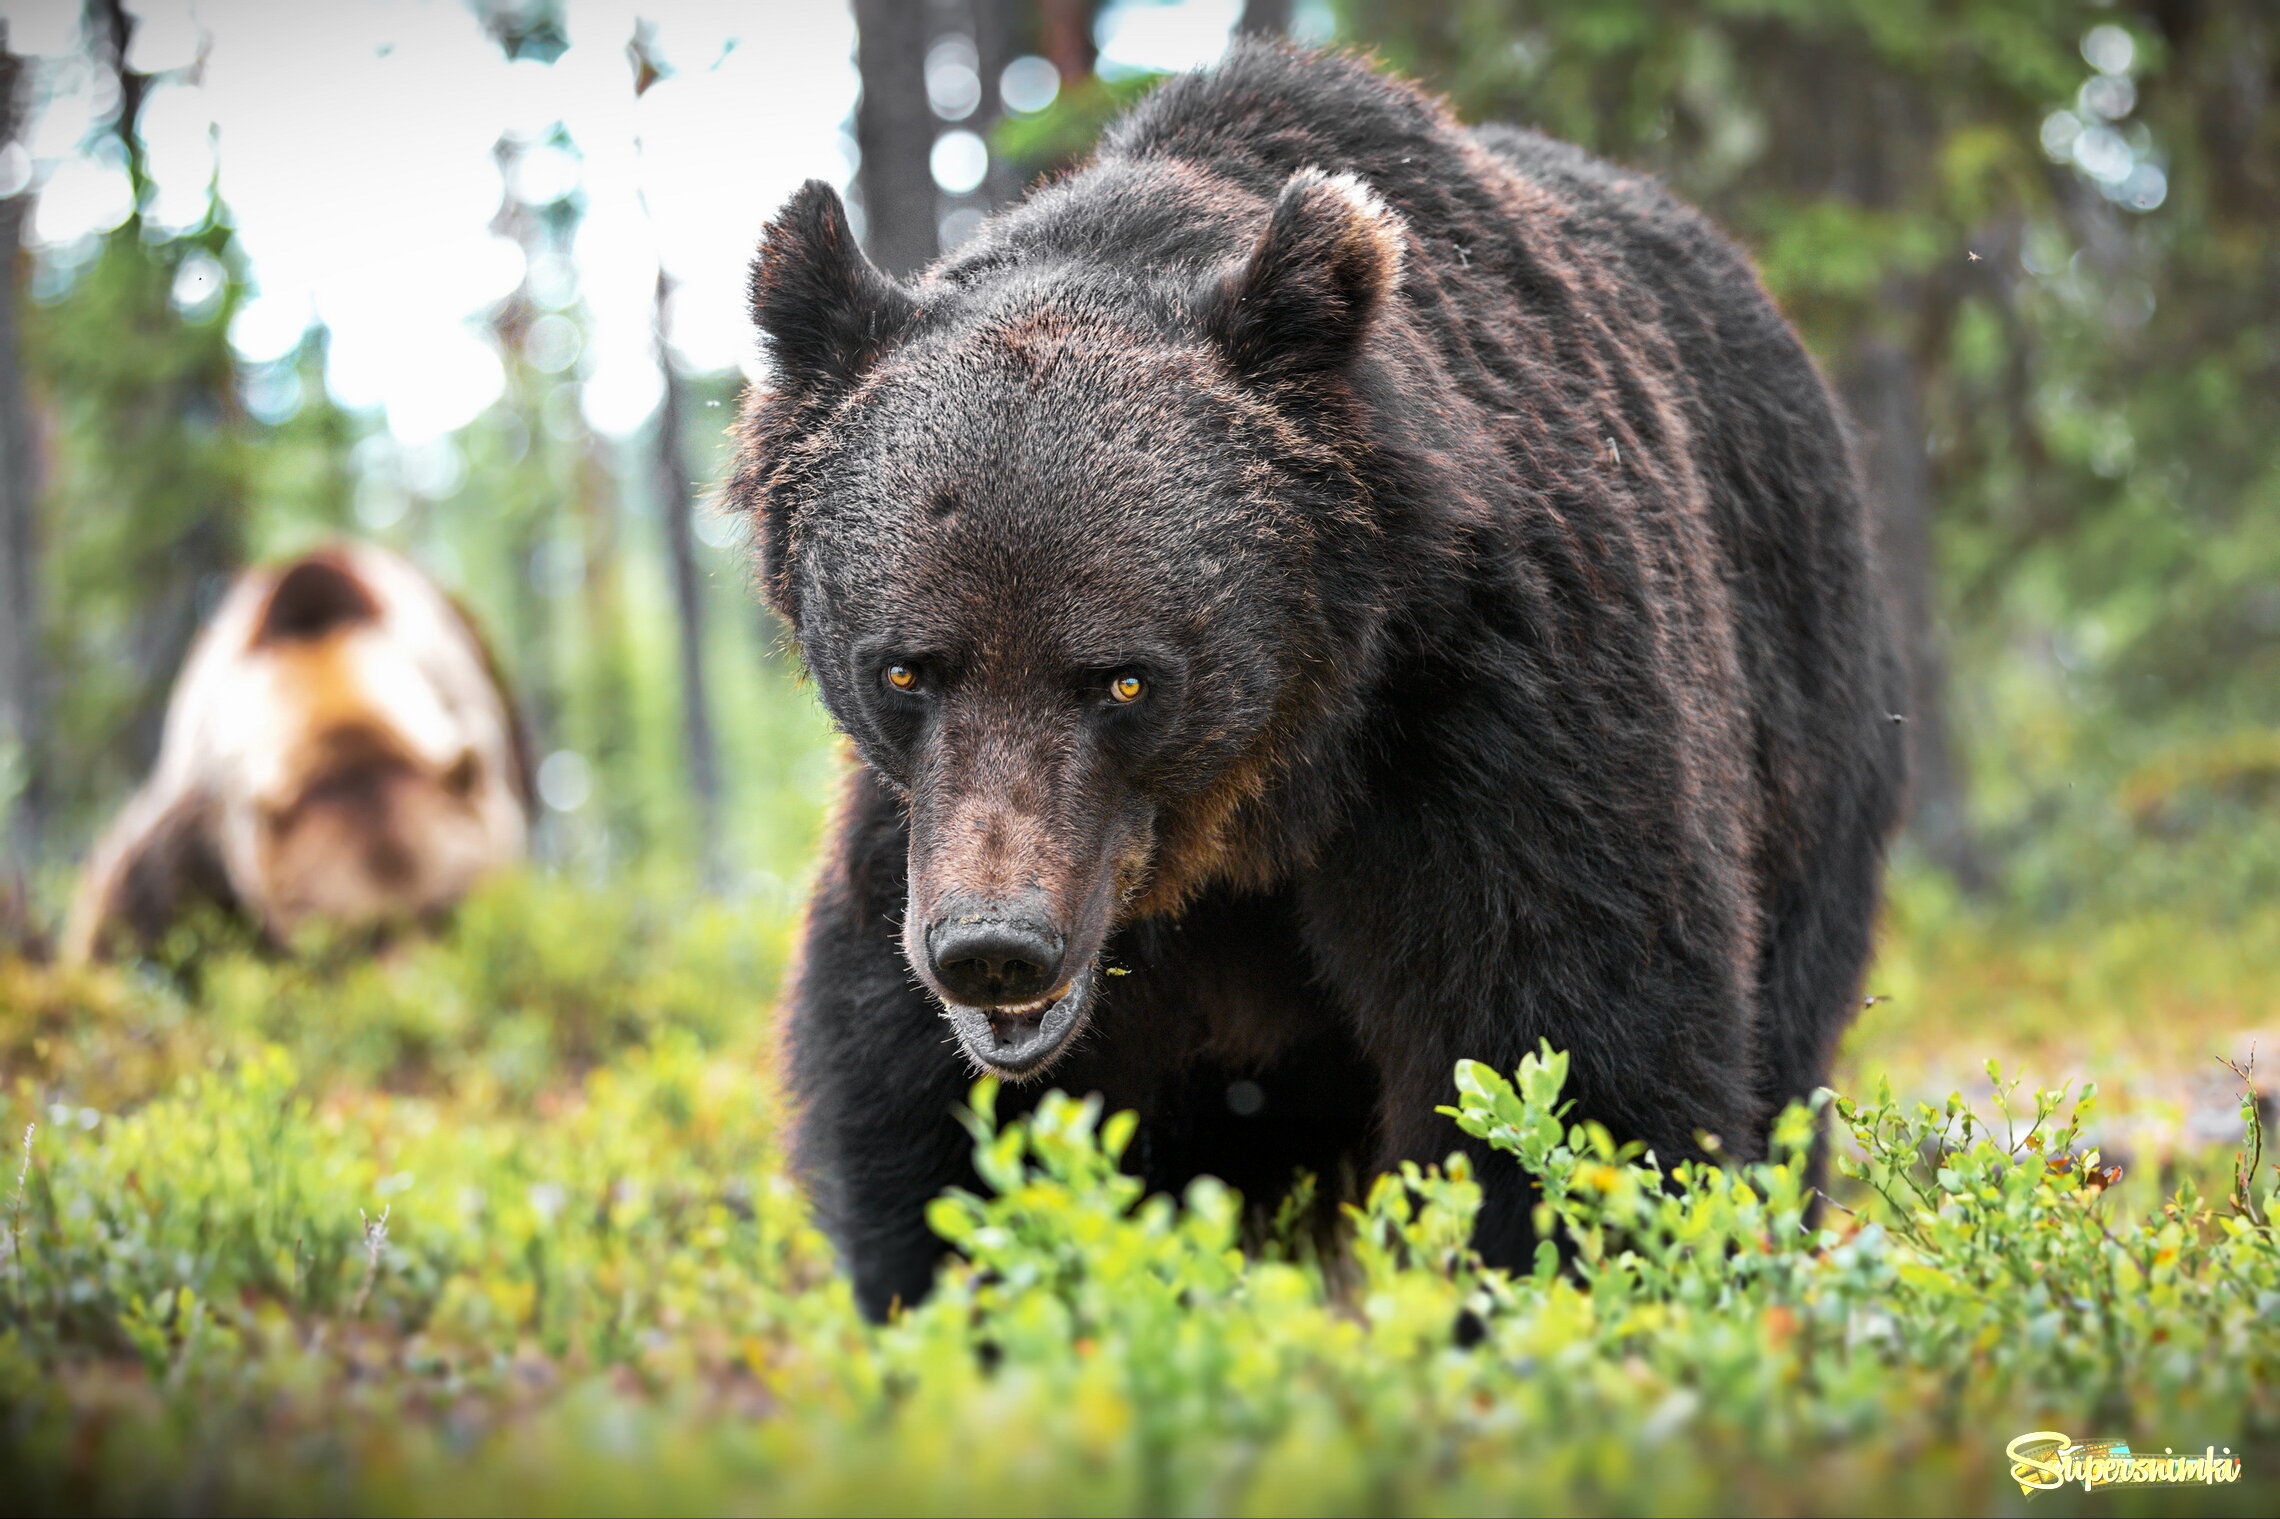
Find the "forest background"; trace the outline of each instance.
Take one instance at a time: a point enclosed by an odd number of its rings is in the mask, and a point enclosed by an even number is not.
[[[13,873],[46,889],[150,762],[169,684],[200,617],[238,566],[347,531],[400,545],[471,601],[498,643],[552,773],[544,858],[597,876],[633,862],[707,863],[722,890],[781,892],[787,794],[816,792],[813,744],[775,744],[778,635],[747,591],[736,524],[705,504],[752,354],[733,284],[775,192],[814,172],[846,186],[882,264],[907,274],[1032,180],[1074,159],[1111,109],[1246,27],[1364,46],[1444,92],[1467,118],[1521,120],[1662,176],[1741,238],[1857,416],[1916,687],[1908,716],[1917,795],[1906,856],[1981,902],[2050,917],[2084,904],[2256,903],[2280,880],[2268,819],[2280,768],[2279,128],[2273,109],[2276,21],[2251,0],[1994,0],[1392,5],[1075,4],[1073,0],[830,4],[341,6],[383,59],[416,32],[430,57],[515,59],[486,164],[428,174],[455,187],[490,169],[490,237],[473,239],[498,299],[432,318],[455,342],[350,363],[307,294],[285,300],[241,243],[225,193],[232,155],[277,157],[199,100],[257,77],[304,108],[334,84],[254,7],[14,3],[13,32],[56,51],[9,57],[0,226],[8,282],[0,349],[0,785]],[[824,119],[791,145],[734,141],[735,116],[671,110],[756,53],[854,59],[792,105]],[[369,279],[466,301],[471,287],[417,284],[419,249],[387,242],[406,179],[339,151],[326,177],[372,183]],[[660,196],[722,207],[713,247],[649,201]],[[418,56],[383,86],[419,89]]]
[[[296,1052],[299,1090],[405,1092],[536,1118],[554,1090],[668,1036],[756,1049],[840,759],[747,575],[741,527],[709,504],[751,353],[736,286],[762,217],[805,176],[841,183],[881,264],[910,274],[1034,180],[1076,160],[1113,110],[1247,30],[1365,48],[1445,94],[1466,119],[1522,121],[1663,177],[1743,241],[1854,415],[1913,683],[1906,724],[1917,786],[1866,1008],[1840,1084],[1986,1095],[1985,1057],[2106,1085],[2098,1138],[2151,1202],[2245,1133],[2232,1071],[2280,1038],[2280,15],[2263,0],[1233,0],[473,1],[312,7],[8,0],[0,49],[0,828],[0,1066],[21,1116],[127,1113],[187,1070],[229,1065],[248,1030]],[[537,882],[509,887],[437,954],[462,1009],[445,1016],[369,979],[183,991],[147,978],[60,986],[37,969],[85,847],[146,768],[186,645],[236,569],[346,532],[397,545],[470,602],[502,656],[541,755]],[[210,1046],[150,1033],[152,998],[215,1030]]]

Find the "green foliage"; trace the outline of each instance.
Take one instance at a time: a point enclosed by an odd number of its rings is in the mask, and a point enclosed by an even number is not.
[[[1840,1100],[1785,1116],[1765,1164],[1665,1167],[1568,1114],[1566,1057],[1545,1049],[1512,1075],[1461,1064],[1450,1113],[1534,1179],[1545,1246],[1532,1272],[1485,1270],[1466,1244],[1481,1192],[1467,1158],[1378,1178],[1328,1251],[1288,1227],[1246,1252],[1238,1198],[1215,1180],[1154,1197],[1118,1167],[1133,1120],[1054,1093],[1020,1123],[1000,1123],[988,1081],[968,1114],[983,1192],[939,1198],[930,1220],[962,1253],[932,1298],[879,1330],[862,1325],[788,1170],[763,1013],[788,924],[783,914],[512,881],[475,902],[448,937],[371,962],[289,967],[222,953],[194,985],[0,962],[0,1046],[11,1140],[36,1126],[0,1173],[0,1465],[38,1506],[275,1508],[1022,1512],[1984,1509],[2007,1492],[2003,1444],[2032,1428],[2250,1455],[2243,1483],[2177,1500],[2247,1512],[2270,1505],[2274,1475],[2255,1459],[2280,1425],[2280,1252],[2271,1164],[2244,1151],[2229,1203],[2193,1191],[2138,1204],[2084,1135],[2090,1104],[1996,1080],[1991,1106]],[[1803,1163],[1819,1124],[1834,1123],[1842,1203],[1811,1217]],[[534,1046],[527,1019],[562,1028]]]
[[[48,800],[73,835],[93,829],[101,810],[140,778],[133,767],[155,751],[158,720],[188,641],[244,559],[298,551],[349,526],[350,450],[368,426],[345,414],[325,395],[323,334],[314,332],[296,353],[248,376],[229,343],[229,327],[252,288],[226,212],[216,205],[201,226],[164,236],[137,215],[93,243],[79,265],[56,269],[57,287],[25,311],[25,358],[44,416],[40,528],[47,664],[68,677],[46,679],[53,719],[38,748]],[[244,394],[249,377],[263,390],[298,398],[274,423],[249,413]]]
[[[519,875],[492,882],[460,908],[448,941],[401,943],[376,958],[362,942],[312,946],[302,959],[260,953],[228,925],[205,921],[185,930],[170,949],[180,973],[73,971],[0,958],[0,1071],[69,1103],[115,1109],[164,1091],[184,1075],[275,1047],[329,1089],[375,1089],[450,1098],[464,1110],[526,1103],[552,1083],[670,1034],[709,1049],[748,1037],[765,1010],[789,953],[789,920],[775,912],[755,922],[748,906],[679,896],[664,888],[596,892],[547,876]]]
[[[2266,1221],[2273,1178],[2240,1187],[2226,1210],[2208,1208],[2188,1184],[2148,1218],[2120,1217],[2103,1196],[2121,1174],[2083,1141],[2095,1091],[2037,1090],[2026,1103],[1991,1061],[1992,1123],[1953,1093],[1941,1105],[1896,1103],[1887,1084],[1871,1104],[1836,1098],[1831,1108],[1849,1145],[1838,1166],[1863,1194],[1841,1230],[1811,1228],[1803,1169],[1817,1126],[1805,1109],[1793,1107],[1776,1126],[1771,1164],[1724,1168],[1626,1158],[1595,1125],[1562,1126],[1556,1101],[1566,1061],[1548,1050],[1523,1062],[1516,1087],[1480,1065],[1459,1066],[1460,1125],[1517,1156],[1540,1181],[1539,1225],[1571,1246],[1574,1274],[1596,1298],[1651,1313],[1663,1327],[1648,1357],[1661,1354],[1676,1314],[1738,1315],[1763,1327],[1777,1311],[1805,1342],[1800,1373],[1830,1390],[1814,1412],[1842,1426],[1875,1409],[1848,1410],[1839,1389],[1862,1389],[1867,1366],[1969,1379],[1970,1396],[1992,1419],[2029,1408],[2059,1422],[2216,1423],[2232,1441],[2249,1435],[2226,1410],[2251,1408],[2280,1348],[2280,1241]],[[1555,1282],[1557,1265],[1547,1249],[1537,1280]]]
[[[257,465],[241,416],[228,325],[247,288],[226,223],[216,220],[180,238],[146,238],[138,216],[101,238],[61,299],[25,312],[27,366],[52,414],[41,532],[51,626],[48,657],[73,678],[49,683],[56,697],[48,754],[99,757],[95,763],[48,767],[61,804],[79,810],[132,779],[122,747],[155,749],[157,712],[204,603],[218,589],[199,580],[228,569],[241,554],[242,510]],[[176,291],[185,278],[215,287],[190,311],[176,306]]]
[[[1087,155],[1106,125],[1167,78],[1163,73],[1143,71],[1106,79],[1090,74],[1068,84],[1044,111],[1028,116],[1008,114],[991,130],[991,151],[1011,163],[1025,179],[1052,172]]]

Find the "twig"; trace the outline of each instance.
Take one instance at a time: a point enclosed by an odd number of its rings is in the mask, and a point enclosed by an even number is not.
[[[11,1206],[7,1239],[10,1274],[14,1283],[19,1307],[23,1301],[22,1220],[36,1123],[27,1123],[22,1142],[23,1158]]]
[[[361,1318],[376,1278],[378,1269],[387,1244],[387,1224],[392,1205],[385,1206],[379,1220],[372,1220],[359,1209],[360,1219],[364,1223],[367,1269],[351,1307],[349,1317],[353,1320]]]
[[[2226,1057],[2217,1058],[2243,1085],[2242,1113],[2247,1132],[2247,1152],[2236,1151],[2234,1159],[2234,1180],[2230,1204],[2238,1215],[2262,1228],[2268,1222],[2256,1199],[2254,1189],[2257,1177],[2262,1168],[2265,1145],[2263,1114],[2254,1078],[2255,1054],[2252,1046],[2245,1064]]]
[[[1827,1206],[1835,1208],[1856,1219],[1860,1217],[1858,1212],[1839,1201],[1826,1190],[1818,1187],[1812,1187],[1807,1189],[1814,1197]]]

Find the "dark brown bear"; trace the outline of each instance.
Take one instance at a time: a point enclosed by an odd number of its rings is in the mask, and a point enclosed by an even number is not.
[[[1299,1167],[1346,1179],[1466,1143],[1437,1112],[1460,1056],[1510,1068],[1542,1038],[1570,1052],[1578,1110],[1674,1162],[1716,1135],[1726,1156],[1759,1155],[1776,1108],[1820,1084],[1856,996],[1900,781],[1899,690],[1842,422],[1813,366],[1737,251],[1651,182],[1519,129],[1465,129],[1423,94],[1349,59],[1253,46],[1163,88],[1110,132],[1094,163],[1014,207],[907,288],[867,263],[830,188],[810,182],[765,232],[751,291],[775,378],[748,406],[733,493],[757,520],[763,580],[859,756],[813,905],[788,1028],[804,1167],[870,1314],[923,1295],[942,1247],[923,1222],[927,1199],[972,1175],[954,1110],[978,1070],[1100,1094],[1142,1116],[1130,1161],[1164,1188],[1207,1170],[1270,1202]],[[1509,1162],[1483,1156],[1478,1245],[1493,1263],[1528,1258],[1530,1195]]]

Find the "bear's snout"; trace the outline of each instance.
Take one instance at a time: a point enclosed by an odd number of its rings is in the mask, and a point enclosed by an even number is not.
[[[1093,1011],[1094,964],[1115,920],[1135,855],[1148,836],[1147,815],[1114,773],[1107,754],[1064,714],[1018,709],[949,697],[907,805],[907,894],[901,945],[909,967],[938,1000],[969,1062],[1015,1080],[1040,1077],[1072,1042]]]
[[[1001,917],[969,912],[957,914],[933,926],[926,937],[933,978],[951,1000],[969,1007],[990,1010],[1012,1009],[1045,1001],[1059,986],[1066,938],[1047,925],[1027,917]]]
[[[943,999],[943,1011],[969,1057],[980,1066],[1017,1079],[1038,1075],[1054,1060],[1084,1021],[1091,981],[1090,966],[1071,967],[1067,936],[1052,924],[1042,905],[1029,912],[994,904],[976,906],[970,897],[930,923],[923,938],[924,972]]]

